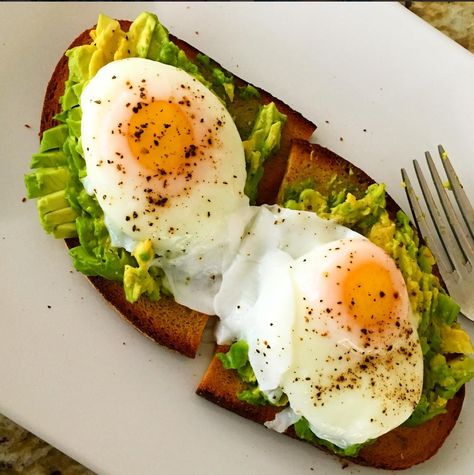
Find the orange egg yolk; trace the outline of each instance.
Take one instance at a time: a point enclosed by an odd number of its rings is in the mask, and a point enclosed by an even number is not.
[[[127,136],[130,149],[133,155],[140,164],[151,172],[165,174],[182,173],[196,154],[196,149],[191,121],[180,105],[170,101],[160,101],[141,102],[132,108],[132,113],[128,128]]]
[[[362,328],[369,329],[380,326],[397,324],[397,318],[403,314],[403,305],[401,297],[397,289],[399,286],[394,282],[392,272],[376,261],[362,261],[350,268],[340,285],[341,295],[339,302],[346,310],[346,315],[353,319],[353,323]]]

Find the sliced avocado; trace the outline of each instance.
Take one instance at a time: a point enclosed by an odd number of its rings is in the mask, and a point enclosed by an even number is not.
[[[25,175],[25,182],[28,198],[36,198],[65,188],[68,182],[70,175],[68,168],[65,166],[60,167],[50,168],[41,168],[37,169],[32,173]]]
[[[37,203],[37,207],[39,212],[43,215],[47,213],[61,209],[70,207],[69,203],[66,198],[66,194],[65,189],[60,190],[38,198]]]
[[[40,144],[40,152],[43,152],[61,148],[68,135],[68,128],[66,124],[62,124],[55,127],[45,130],[42,137]]]
[[[65,239],[70,238],[77,237],[77,231],[75,222],[70,222],[72,223],[59,224],[61,225],[56,226],[52,233],[53,235],[56,239]]]
[[[80,94],[79,96],[74,88],[76,84],[73,80],[69,79],[65,83],[65,88],[63,96],[62,95],[60,99],[61,107],[63,111],[67,111],[75,107],[79,104],[79,100]],[[62,114],[56,115],[56,119],[64,123],[65,116]]]
[[[56,227],[62,224],[70,223],[74,223],[77,216],[77,214],[72,208],[68,206],[68,207],[52,211],[45,214],[40,213],[40,220],[42,225],[45,230],[49,233],[53,232]]]
[[[52,151],[37,153],[33,155],[30,164],[30,168],[34,169],[37,168],[45,168],[62,166],[67,164],[67,158],[63,151],[59,150],[50,150]]]
[[[128,33],[130,54],[132,56],[137,56],[143,58],[147,58],[151,41],[155,38],[154,35],[155,26],[159,23],[156,15],[146,12],[142,12],[133,22],[131,25]]]
[[[93,53],[90,59],[89,63],[88,76],[89,78],[93,78],[99,70],[101,68],[106,64],[107,64],[106,58],[103,50],[99,49],[96,49]]]
[[[126,35],[122,30],[118,21],[100,13],[98,20],[96,29],[90,32],[94,40],[94,44],[98,50],[101,50],[103,55],[104,64],[108,63],[114,60],[115,53],[119,47],[119,45]]]
[[[54,236],[63,238],[68,237],[73,237],[77,236],[75,222],[77,214],[70,206],[66,196],[66,191],[63,189],[58,191],[41,196],[37,201],[37,206],[40,222],[47,233],[53,233]]]
[[[155,26],[149,46],[147,54],[147,59],[157,60],[159,57],[160,51],[162,47],[165,43],[169,42],[169,35],[167,30],[162,24],[158,22]]]
[[[280,143],[282,127],[286,121],[286,116],[278,111],[278,110],[273,102],[260,107],[251,132],[249,138],[243,143],[246,160],[247,176],[247,180],[245,188],[245,193],[250,199],[251,203],[255,202],[258,184],[263,174],[263,164],[274,151],[279,147]]]
[[[69,79],[75,83],[80,83],[90,79],[89,72],[89,66],[91,58],[97,48],[93,45],[82,45],[70,49],[65,53],[68,58],[69,74]]]
[[[444,354],[451,354],[455,353],[460,354],[474,354],[474,348],[468,334],[463,330],[462,330],[458,324],[451,326],[445,324],[441,326],[441,349]]]
[[[130,57],[130,51],[129,47],[128,36],[123,36],[125,37],[121,38],[118,44],[117,49],[114,54],[114,56],[113,60],[119,60],[124,59]]]
[[[81,124],[82,112],[81,108],[77,107],[71,110],[70,110],[67,118],[66,123],[69,128],[69,135],[73,135],[75,137],[81,137]]]

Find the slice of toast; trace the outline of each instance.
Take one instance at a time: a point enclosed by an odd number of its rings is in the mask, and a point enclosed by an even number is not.
[[[191,310],[176,303],[171,299],[163,298],[157,302],[151,302],[144,298],[133,304],[126,301],[122,284],[106,280],[100,277],[89,277],[90,281],[109,303],[113,305],[120,313],[126,319],[139,330],[157,342],[190,357],[195,357],[208,316]],[[269,159],[265,167],[265,172],[259,187],[258,202],[274,202],[285,170],[292,139],[308,139],[315,129],[315,125],[293,110],[287,105],[271,96],[269,93],[257,88],[264,103],[274,101],[281,112],[289,117],[283,130],[280,150]],[[68,76],[67,58],[63,56],[58,63],[49,82],[45,96],[40,126],[40,138],[45,130],[55,125],[54,117],[60,110],[59,100],[64,91],[64,84]],[[171,39],[184,51],[191,60],[200,52],[183,41],[173,37]],[[91,42],[89,29],[80,34],[67,49]],[[123,30],[127,31],[132,22],[126,21],[119,21]],[[77,239],[69,239],[65,241],[70,248],[78,245]],[[237,86],[248,84],[239,78],[234,77]]]
[[[454,426],[460,413],[464,397],[464,388],[462,388],[453,399],[449,401],[446,414],[440,415],[417,427],[399,427],[380,437],[376,442],[361,449],[357,458],[348,458],[357,463],[392,470],[408,468],[426,460],[436,453]],[[356,195],[362,195],[367,187],[374,182],[367,174],[327,149],[301,140],[293,142],[288,162],[288,166],[280,190],[279,197],[281,201],[284,187],[288,184],[297,182],[308,178],[314,178],[316,187],[324,194],[332,176],[336,173],[341,182],[341,185]],[[197,390],[198,394],[215,403],[238,414],[261,424],[272,419],[281,408],[270,406],[257,406],[240,401],[236,395],[245,388],[235,370],[225,370],[218,358],[214,357]],[[392,216],[401,208],[387,195],[387,209]],[[295,431],[291,427],[285,434],[296,438]],[[225,352],[229,347],[217,347],[216,352]]]

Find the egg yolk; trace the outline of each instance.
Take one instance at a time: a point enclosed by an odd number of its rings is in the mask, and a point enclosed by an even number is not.
[[[348,268],[344,280],[340,283],[341,297],[339,302],[346,310],[346,315],[350,316],[356,324],[362,328],[370,329],[374,327],[386,324],[391,325],[396,324],[396,318],[403,314],[403,303],[398,290],[399,286],[394,281],[392,271],[376,261],[362,261]]]
[[[127,138],[129,146],[133,155],[140,164],[152,172],[164,174],[182,173],[196,154],[196,149],[191,121],[180,105],[171,101],[157,100],[159,101],[140,102],[132,108],[132,113],[128,128]]]

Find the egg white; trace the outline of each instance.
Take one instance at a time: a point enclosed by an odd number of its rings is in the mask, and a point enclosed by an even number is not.
[[[292,362],[288,371],[283,375],[280,383],[294,413],[307,418],[314,434],[343,448],[379,437],[406,421],[412,413],[421,396],[423,377],[423,358],[416,328],[416,322],[410,307],[407,293],[401,274],[397,268],[393,280],[401,300],[400,311],[391,322],[385,319],[371,329],[359,328],[356,321],[349,315],[339,315],[342,306],[338,305],[335,272],[340,271],[341,275],[349,271],[349,259],[343,259],[348,269],[339,269],[331,259],[331,250],[336,257],[345,245],[354,263],[358,259],[374,259],[384,266],[389,260],[383,250],[366,240],[338,240],[319,247],[295,261],[292,271],[296,290],[296,309],[293,330]]]
[[[86,87],[81,97],[82,117],[82,140],[87,170],[87,188],[95,194],[110,226],[136,241],[151,238],[157,251],[179,253],[197,239],[212,241],[220,228],[223,218],[239,207],[247,204],[249,200],[242,194],[245,183],[245,161],[242,143],[234,123],[228,112],[213,93],[183,70],[154,61],[138,58],[129,58],[110,63],[102,68]],[[208,130],[212,130],[214,140],[212,146],[206,144],[204,160],[200,161],[191,180],[187,181],[185,176],[176,176],[168,180],[167,187],[162,186],[164,179],[145,170],[132,154],[125,135],[116,132],[120,123],[124,129],[130,120],[133,106],[141,102],[150,101],[152,97],[156,100],[169,100],[175,103],[189,101],[189,105],[181,107],[190,120],[199,148],[203,139],[209,135]],[[158,189],[167,200],[166,206],[157,206],[154,212],[146,211],[150,207],[144,190],[149,188]],[[216,129],[216,121],[223,123]]]
[[[295,315],[295,292],[291,271],[295,259],[308,252],[318,244],[322,244],[344,237],[361,237],[358,234],[332,221],[322,219],[312,212],[290,210],[274,205],[257,208],[253,220],[247,228],[241,245],[232,263],[223,274],[222,284],[214,300],[215,313],[221,318],[215,331],[218,344],[227,344],[233,341],[243,339],[249,344],[249,360],[256,373],[260,388],[268,393],[269,397],[278,397],[278,386],[285,371],[290,367],[292,359],[292,331]]]
[[[212,300],[219,282],[222,265],[235,239],[240,238],[245,222],[232,216],[245,214],[249,208],[248,199],[243,192],[246,176],[243,145],[233,120],[216,95],[183,70],[154,61],[140,58],[130,58],[112,62],[101,68],[84,90],[81,97],[82,117],[82,142],[88,175],[83,182],[87,192],[95,195],[104,213],[105,223],[111,237],[112,245],[132,251],[141,240],[150,239],[159,259],[155,262],[165,270],[171,290],[177,301],[197,310],[212,314]],[[140,104],[149,104],[154,101],[166,101],[178,107],[190,123],[196,146],[195,152],[181,172],[165,173],[160,169],[150,171],[132,153],[127,127]]]

